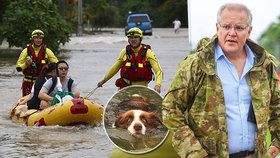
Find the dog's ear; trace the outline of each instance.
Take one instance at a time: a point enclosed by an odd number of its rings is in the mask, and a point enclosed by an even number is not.
[[[154,123],[156,126],[163,125],[162,121],[160,119],[157,115],[156,112],[155,114],[154,112],[153,115],[151,115],[153,121],[154,119]]]
[[[134,118],[132,113],[130,111],[125,113],[124,113],[117,117],[114,124],[115,127],[127,128],[129,124],[133,121],[133,117]]]
[[[162,125],[163,125],[161,120],[160,119],[156,114],[157,113],[152,112],[148,112],[146,116],[147,116],[147,121],[146,121],[149,126],[152,127],[156,127]]]
[[[124,120],[123,115],[121,115],[117,117],[114,124],[115,127],[120,127],[120,125],[124,123]]]

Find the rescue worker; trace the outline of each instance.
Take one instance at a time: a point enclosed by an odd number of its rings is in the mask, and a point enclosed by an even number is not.
[[[32,85],[33,85],[37,77],[42,75],[42,71],[45,66],[50,62],[54,62],[55,63],[59,61],[52,51],[43,44],[43,40],[45,36],[43,31],[37,29],[32,32],[31,36],[32,44],[27,45],[27,47],[23,49],[20,55],[16,65],[16,68],[18,72],[23,72],[24,76],[22,84],[22,96],[25,96],[31,93]]]
[[[101,81],[96,86],[100,87],[110,79],[120,70],[120,78],[116,80],[115,85],[120,88],[120,89],[130,85],[141,85],[148,86],[148,83],[156,76],[156,84],[154,90],[160,93],[163,74],[162,70],[154,54],[149,45],[141,44],[143,35],[142,31],[138,28],[135,27],[128,30],[127,34],[129,46],[128,44],[120,53],[115,64],[111,67],[109,71]]]

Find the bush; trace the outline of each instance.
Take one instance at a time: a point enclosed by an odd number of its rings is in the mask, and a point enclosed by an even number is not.
[[[280,57],[280,47],[279,43],[280,35],[280,17],[279,15],[278,20],[276,23],[272,23],[268,28],[261,36],[258,40],[263,47],[270,53],[274,55],[279,61]]]
[[[56,5],[48,0],[18,0],[10,3],[6,9],[3,15],[3,23],[0,29],[2,33],[2,37],[7,39],[8,44],[9,42],[9,47],[15,46],[24,48],[27,44],[31,42],[30,40],[31,32],[36,29],[40,29],[45,33],[45,37],[44,42],[48,47],[54,51],[58,50],[60,44],[64,44],[70,40],[70,36],[71,32],[70,28],[65,21],[57,11]]]

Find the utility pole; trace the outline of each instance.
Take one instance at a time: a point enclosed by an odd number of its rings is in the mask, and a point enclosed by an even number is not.
[[[82,0],[78,0],[78,25],[77,32],[77,36],[82,36],[83,34],[82,19]]]

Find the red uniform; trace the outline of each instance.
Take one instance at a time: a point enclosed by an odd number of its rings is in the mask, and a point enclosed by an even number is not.
[[[153,77],[153,73],[151,69],[151,66],[149,62],[147,62],[146,55],[148,49],[150,49],[150,47],[149,45],[145,45],[143,44],[139,51],[137,56],[135,56],[135,54],[129,44],[126,48],[126,60],[123,64],[121,68],[121,73],[120,71],[121,78],[116,81],[116,86],[122,88],[127,86],[130,84],[125,83],[122,79],[124,78],[132,82],[135,81],[151,81]]]
[[[29,45],[28,44],[27,49],[28,56],[30,56],[32,60],[32,64],[30,66],[23,70],[24,77],[22,85],[22,95],[24,96],[30,94],[31,92],[32,87],[37,77],[42,75],[42,71],[43,69],[47,64],[45,56],[46,56],[46,46],[44,45],[42,45],[40,49],[37,58],[34,49],[32,46],[33,45]],[[21,71],[21,68],[17,68],[18,71]]]

